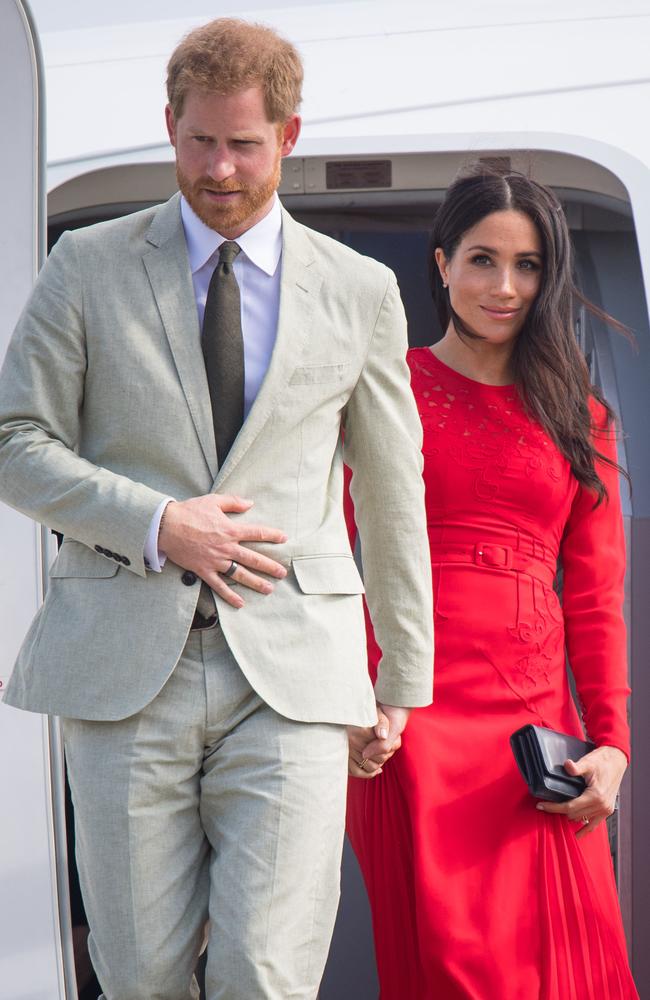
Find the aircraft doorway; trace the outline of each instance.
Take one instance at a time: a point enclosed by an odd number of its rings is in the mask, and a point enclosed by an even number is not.
[[[622,321],[634,332],[637,348],[582,309],[577,318],[577,330],[593,378],[619,416],[623,433],[618,462],[632,474],[634,494],[647,489],[648,472],[644,458],[645,434],[633,431],[643,426],[642,406],[647,396],[647,382],[639,378],[638,365],[647,381],[650,335],[639,253],[629,205],[597,197],[588,200],[582,192],[559,190],[570,224],[575,248],[577,283],[587,297],[606,312]],[[408,319],[410,346],[421,346],[435,342],[442,335],[430,296],[427,269],[430,223],[443,192],[431,192],[426,199],[420,192],[410,205],[392,206],[379,197],[374,209],[370,207],[371,196],[365,195],[363,207],[352,211],[291,209],[290,198],[284,201],[300,221],[382,261],[396,272]],[[647,913],[641,917],[635,880],[639,865],[638,843],[634,852],[632,801],[636,810],[647,794],[641,783],[640,771],[643,766],[639,742],[645,700],[643,694],[642,664],[634,656],[635,640],[641,627],[643,591],[633,592],[632,575],[636,554],[633,548],[641,530],[626,486],[623,482],[622,493],[630,566],[628,573],[625,610],[630,639],[633,696],[632,717],[635,760],[622,786],[619,809],[608,821],[610,843],[627,937],[634,957],[634,942],[640,942],[639,922],[649,920]],[[370,960],[364,969],[360,960],[358,935],[351,953],[349,947],[349,931],[366,905],[356,862],[348,846],[344,867],[348,892],[344,892],[332,952],[338,956],[331,964],[341,982],[341,956],[349,952],[348,980],[356,996],[373,996],[362,991],[369,978]],[[337,986],[328,967],[323,986],[322,1000],[334,998]]]
[[[637,354],[623,338],[585,316],[579,317],[580,336],[595,379],[621,418],[624,436],[618,460],[630,471],[635,488],[632,502],[623,490],[624,511],[630,555],[626,609],[630,638],[633,691],[632,720],[635,760],[622,790],[620,810],[609,826],[625,925],[633,956],[643,954],[642,939],[650,924],[649,895],[644,896],[645,862],[641,845],[648,831],[650,806],[646,784],[640,780],[644,762],[650,755],[647,716],[649,685],[643,674],[643,651],[650,647],[650,626],[641,606],[648,584],[647,557],[650,552],[650,467],[645,452],[650,345],[647,308],[631,208],[623,187],[603,169],[600,182],[581,187],[580,163],[575,158],[546,153],[533,163],[534,176],[553,185],[565,204],[576,248],[578,280],[587,297],[633,329],[638,345]],[[466,158],[459,154],[419,154],[411,158],[408,187],[383,191],[330,192],[322,189],[311,195],[284,193],[282,202],[300,221],[388,264],[396,273],[406,308],[412,347],[431,343],[440,336],[428,289],[427,258],[430,223],[445,188]],[[377,992],[368,908],[355,859],[346,848],[342,904],[320,1000],[351,996],[359,1000],[370,1000]],[[174,190],[173,167],[160,164],[151,167],[151,197],[146,200],[146,164],[135,165],[137,196],[130,195],[128,169],[120,168],[120,176],[106,177],[111,171],[98,171],[93,184],[85,177],[76,202],[74,180],[52,194],[51,245],[63,230],[120,215],[168,196]],[[634,827],[631,805],[634,797]]]

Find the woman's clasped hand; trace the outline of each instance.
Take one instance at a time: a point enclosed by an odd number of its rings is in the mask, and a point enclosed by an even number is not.
[[[585,791],[578,797],[562,803],[541,802],[536,806],[540,811],[565,815],[572,821],[580,823],[583,828],[575,834],[579,838],[594,832],[602,822],[612,815],[617,806],[618,791],[628,763],[625,755],[618,747],[600,746],[577,761],[567,760],[563,766],[569,774],[582,777],[586,785]]]

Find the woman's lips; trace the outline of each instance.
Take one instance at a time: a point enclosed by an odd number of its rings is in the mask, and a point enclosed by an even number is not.
[[[481,306],[480,308],[491,317],[498,320],[506,320],[514,318],[519,311],[519,308],[503,309],[492,308],[485,306]]]

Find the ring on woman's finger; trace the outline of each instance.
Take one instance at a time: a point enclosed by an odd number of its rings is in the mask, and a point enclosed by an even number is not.
[[[590,823],[590,819],[586,816],[584,814],[581,818],[581,820],[582,824],[586,826]]]
[[[360,769],[365,771],[365,766],[367,762],[367,758],[361,758],[361,759],[358,764],[358,765]]]
[[[222,573],[223,576],[227,578],[231,578],[239,567],[239,564],[233,560],[232,560],[229,567],[224,571]]]

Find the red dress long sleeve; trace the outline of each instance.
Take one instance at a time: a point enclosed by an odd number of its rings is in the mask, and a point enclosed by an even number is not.
[[[605,825],[576,841],[576,825],[562,816],[540,813],[518,772],[508,745],[511,732],[529,722],[581,736],[583,731],[566,672],[567,649],[590,738],[629,751],[625,703],[628,692],[624,626],[621,612],[624,551],[616,470],[598,463],[610,497],[595,508],[593,493],[578,486],[569,465],[548,436],[528,416],[513,386],[486,386],[455,373],[424,348],[409,351],[412,384],[424,429],[424,475],[435,600],[436,654],[433,705],[412,711],[401,748],[376,779],[349,781],[348,831],[362,868],[371,903],[382,1000],[632,1000],[638,996],[629,969]],[[595,405],[598,449],[613,456],[616,441],[604,428],[604,410]],[[369,633],[369,670],[373,673],[381,653]],[[563,568],[563,605],[554,588],[559,559]]]
[[[567,652],[583,711],[583,720],[589,738],[599,745],[611,745],[620,748],[629,759],[630,751],[626,703],[630,692],[627,679],[626,632],[622,613],[625,567],[625,542],[619,496],[618,471],[606,462],[598,461],[596,465],[599,476],[606,486],[608,497],[596,507],[593,492],[582,487],[578,488],[571,507],[560,550],[563,573],[562,602]],[[615,434],[608,428],[604,408],[596,403],[592,408],[596,429],[594,442],[599,454],[616,462]]]

